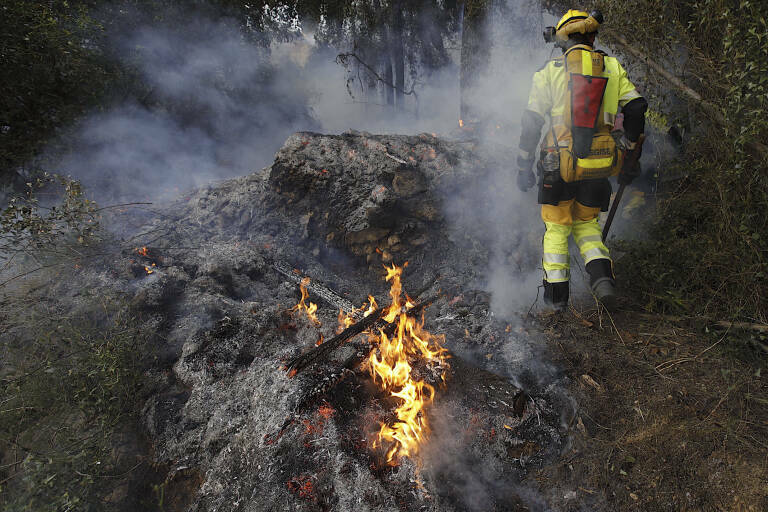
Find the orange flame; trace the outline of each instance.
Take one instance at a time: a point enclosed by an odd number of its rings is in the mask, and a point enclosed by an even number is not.
[[[363,304],[360,308],[355,309],[348,313],[341,309],[339,310],[338,319],[338,325],[336,331],[337,334],[341,332],[355,323],[357,314],[364,310],[362,317],[366,317],[377,310],[378,306],[374,297],[369,295],[368,302]]]
[[[137,253],[138,254],[144,256],[148,256],[148,250],[146,246],[143,246],[145,247],[135,249]]]
[[[306,277],[301,280],[300,284],[301,298],[298,304],[292,308],[292,312],[303,310],[315,326],[320,327],[321,323],[315,314],[319,306],[311,302],[306,305],[306,300],[308,297],[307,287],[310,282],[310,278]]]
[[[369,339],[373,346],[368,361],[371,374],[375,382],[384,390],[389,391],[391,396],[398,398],[400,403],[395,412],[397,419],[390,425],[382,423],[374,448],[381,446],[386,449],[387,462],[395,464],[398,458],[416,455],[422,441],[427,438],[429,431],[427,419],[423,408],[434,400],[435,388],[428,383],[416,379],[409,358],[419,358],[438,365],[447,366],[447,351],[443,346],[444,336],[435,336],[423,329],[424,319],[418,321],[407,314],[414,305],[410,298],[403,294],[401,279],[403,268],[393,265],[387,269],[386,281],[391,282],[390,295],[392,302],[383,316],[383,320],[396,326],[395,333],[391,339],[381,328],[377,334],[371,332]]]
[[[354,314],[360,310],[355,310],[349,313],[346,312],[340,308],[338,316],[338,325],[336,331],[337,335],[338,334],[355,323],[355,319]]]
[[[156,264],[152,262],[151,266],[144,266],[144,268],[147,274],[151,274],[155,272],[154,267],[156,267]]]
[[[459,127],[463,128],[464,124],[464,121],[461,119],[459,119],[458,122],[459,123]]]

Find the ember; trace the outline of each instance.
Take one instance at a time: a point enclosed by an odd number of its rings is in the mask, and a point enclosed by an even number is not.
[[[292,308],[293,312],[305,310],[305,312],[314,325],[319,327],[321,323],[317,317],[316,313],[318,306],[311,302],[306,305],[306,300],[308,297],[307,287],[310,281],[310,278],[306,277],[301,280],[300,286],[301,298],[298,304]]]
[[[291,491],[298,495],[301,498],[310,500],[314,498],[313,493],[313,483],[310,475],[303,475],[301,476],[290,480],[286,483],[286,487]]]
[[[327,404],[323,404],[318,408],[318,412],[322,417],[326,419],[326,420],[331,418],[336,412],[336,411],[331,405]]]

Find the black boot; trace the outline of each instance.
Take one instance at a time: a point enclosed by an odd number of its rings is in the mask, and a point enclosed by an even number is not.
[[[567,309],[569,297],[569,281],[562,282],[550,283],[546,281],[543,281],[544,289],[544,303],[552,307],[559,312],[564,311]]]
[[[611,260],[604,258],[591,261],[586,265],[586,269],[590,276],[590,285],[592,292],[598,300],[601,303],[610,311],[614,311],[617,306],[617,296],[615,286],[615,280],[613,274]]]

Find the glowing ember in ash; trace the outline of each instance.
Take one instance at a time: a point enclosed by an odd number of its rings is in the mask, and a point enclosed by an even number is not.
[[[313,324],[318,327],[322,324],[317,317],[316,313],[318,306],[310,301],[307,306],[306,300],[308,297],[307,287],[310,282],[310,278],[306,277],[301,280],[300,286],[301,298],[298,304],[292,308],[292,312],[300,311],[304,311]]]
[[[155,271],[156,264],[152,262],[151,266],[146,266],[145,264],[144,268],[147,274],[153,274]]]
[[[404,456],[414,456],[418,451],[421,443],[429,434],[428,422],[423,409],[434,399],[435,391],[433,386],[415,377],[412,363],[421,360],[436,366],[447,367],[447,351],[443,346],[445,339],[443,335],[433,335],[423,329],[424,319],[418,320],[408,315],[408,311],[414,306],[410,298],[403,294],[401,279],[403,267],[385,267],[387,271],[386,281],[391,282],[390,295],[392,302],[383,316],[383,320],[396,326],[391,338],[381,329],[376,333],[369,333],[369,341],[373,346],[368,361],[371,375],[378,386],[398,399],[400,403],[395,412],[397,419],[390,425],[382,423],[374,448],[382,447],[386,452],[387,463],[396,464],[398,459]]]
[[[137,253],[138,254],[142,256],[148,256],[148,250],[146,246],[145,246],[141,248],[136,248],[135,250]]]

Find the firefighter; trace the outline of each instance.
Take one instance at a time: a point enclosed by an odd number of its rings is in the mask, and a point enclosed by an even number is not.
[[[602,240],[598,217],[600,211],[608,211],[612,189],[607,177],[617,175],[620,183],[630,183],[641,172],[636,160],[623,158],[633,151],[639,136],[644,130],[644,115],[648,105],[628,78],[625,70],[617,60],[594,48],[594,41],[603,18],[597,10],[591,14],[577,10],[569,10],[555,27],[548,27],[544,35],[547,42],[554,42],[562,51],[562,56],[547,62],[534,76],[527,108],[523,113],[518,158],[518,187],[524,192],[537,183],[533,171],[535,155],[545,124],[549,120],[539,156],[539,202],[546,229],[543,239],[544,300],[560,312],[568,307],[570,270],[568,239],[572,234],[585,262],[593,295],[608,308],[613,309],[616,304],[615,280],[609,252]],[[613,130],[620,107],[623,118],[623,131]]]

